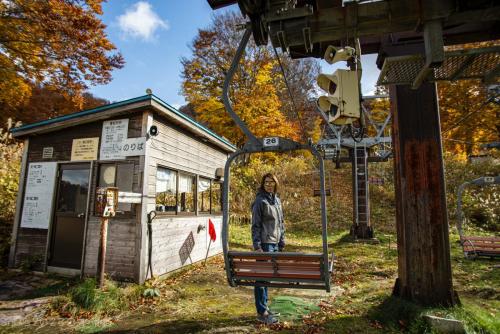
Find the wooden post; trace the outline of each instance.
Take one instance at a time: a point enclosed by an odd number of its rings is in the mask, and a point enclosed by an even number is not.
[[[391,110],[393,114],[393,138],[396,200],[396,216],[398,251],[398,276],[394,289],[394,294],[408,300],[425,305],[454,305],[456,300],[452,284],[446,198],[437,92],[435,83],[423,83],[418,90],[413,90],[407,85],[390,85]]]
[[[101,218],[100,241],[98,254],[97,273],[99,288],[102,289],[104,288],[105,274],[105,266],[106,254],[107,238],[108,222],[109,220],[106,216]]]

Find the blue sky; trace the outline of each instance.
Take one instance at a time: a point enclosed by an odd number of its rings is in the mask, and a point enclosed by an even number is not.
[[[102,6],[104,13],[102,18],[107,27],[106,31],[108,36],[125,58],[126,63],[123,69],[114,71],[112,82],[104,86],[91,86],[90,91],[95,95],[114,102],[144,95],[147,88],[151,88],[153,93],[175,107],[185,104],[184,98],[180,93],[182,67],[180,61],[181,57],[190,57],[191,53],[189,46],[197,34],[198,29],[208,27],[213,13],[206,0],[184,0],[180,1],[172,0],[110,0]],[[363,93],[367,94],[373,91],[373,85],[379,75],[375,65],[375,54],[363,57]],[[334,67],[322,60],[322,66],[325,72],[333,71]],[[231,6],[224,9],[238,11],[238,6]]]

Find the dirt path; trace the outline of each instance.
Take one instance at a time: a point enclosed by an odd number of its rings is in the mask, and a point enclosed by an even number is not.
[[[52,277],[52,276],[29,273],[15,272],[2,272],[0,275],[0,325],[4,325],[23,320],[32,316],[36,317],[43,316],[39,313],[43,313],[40,307],[50,302],[50,293],[58,290],[54,287],[64,286],[64,279]]]

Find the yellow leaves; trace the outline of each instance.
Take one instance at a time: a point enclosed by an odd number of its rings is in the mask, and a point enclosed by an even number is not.
[[[255,78],[255,82],[256,86],[266,86],[272,83],[271,71],[274,65],[272,62],[269,62],[260,67],[257,73]]]
[[[0,158],[3,162],[0,166],[0,218],[3,220],[8,220],[13,218],[15,210],[15,202],[18,186],[18,180],[20,165],[20,158],[22,150],[22,145],[18,143],[11,143],[8,137],[1,136],[0,145]],[[0,131],[1,135],[3,131]]]
[[[101,0],[83,0],[79,1],[65,0],[34,1],[29,0],[11,0],[8,7],[4,2],[0,2],[0,47],[2,51],[0,59],[0,84],[1,88],[0,101],[9,107],[29,96],[30,83],[42,83],[51,85],[73,97],[80,95],[88,83],[97,84],[108,83],[111,79],[111,70],[122,67],[124,62],[120,53],[110,54],[115,48],[106,36],[103,25],[98,15],[102,13]],[[13,94],[21,85],[20,94]]]
[[[183,72],[182,92],[197,114],[197,118],[221,135],[238,145],[243,145],[246,139],[241,131],[237,128],[222,104],[222,86],[237,46],[241,33],[236,31],[235,27],[242,19],[235,14],[228,13],[220,16],[215,16],[211,27],[199,31],[192,45],[193,55],[191,59],[182,58]],[[296,113],[293,109],[276,59],[271,49],[258,47],[250,42],[234,75],[229,92],[230,99],[235,112],[247,125],[250,130],[258,137],[273,136],[281,136],[299,140],[301,131]],[[302,117],[309,117],[314,106],[304,101],[310,91],[314,67],[310,63],[300,62],[294,63],[288,59],[288,68],[295,66],[290,72],[294,80],[290,80],[298,111]],[[313,114],[314,120],[308,119],[306,126],[312,135],[319,137],[319,123]]]
[[[472,154],[476,154],[481,152],[481,144],[487,142],[500,140],[500,107],[493,103],[485,103],[488,98],[486,88],[480,82],[473,80],[460,80],[462,81],[438,83],[438,88],[441,122],[441,126],[443,134],[443,141],[445,150],[466,157]]]

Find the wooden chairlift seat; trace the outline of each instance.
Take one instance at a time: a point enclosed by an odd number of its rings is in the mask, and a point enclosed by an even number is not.
[[[460,243],[463,249],[464,255],[466,258],[489,257],[500,257],[500,237],[496,236],[466,236],[464,233],[464,220],[462,206],[462,195],[466,186],[473,185],[482,187],[483,186],[495,184],[500,184],[500,176],[490,177],[484,176],[486,177],[480,177],[471,181],[465,182],[458,187],[457,194],[457,227],[460,237]]]
[[[333,269],[333,259],[325,265],[325,255],[320,253],[310,254],[286,252],[245,252],[229,251],[228,255],[231,266],[231,272],[232,278],[237,285],[280,287],[285,288],[322,289],[329,291],[330,287],[326,282],[326,278],[330,276]]]
[[[500,237],[490,237],[468,236],[461,236],[460,240],[461,246],[462,244],[464,254],[466,258],[487,257],[500,257]]]

